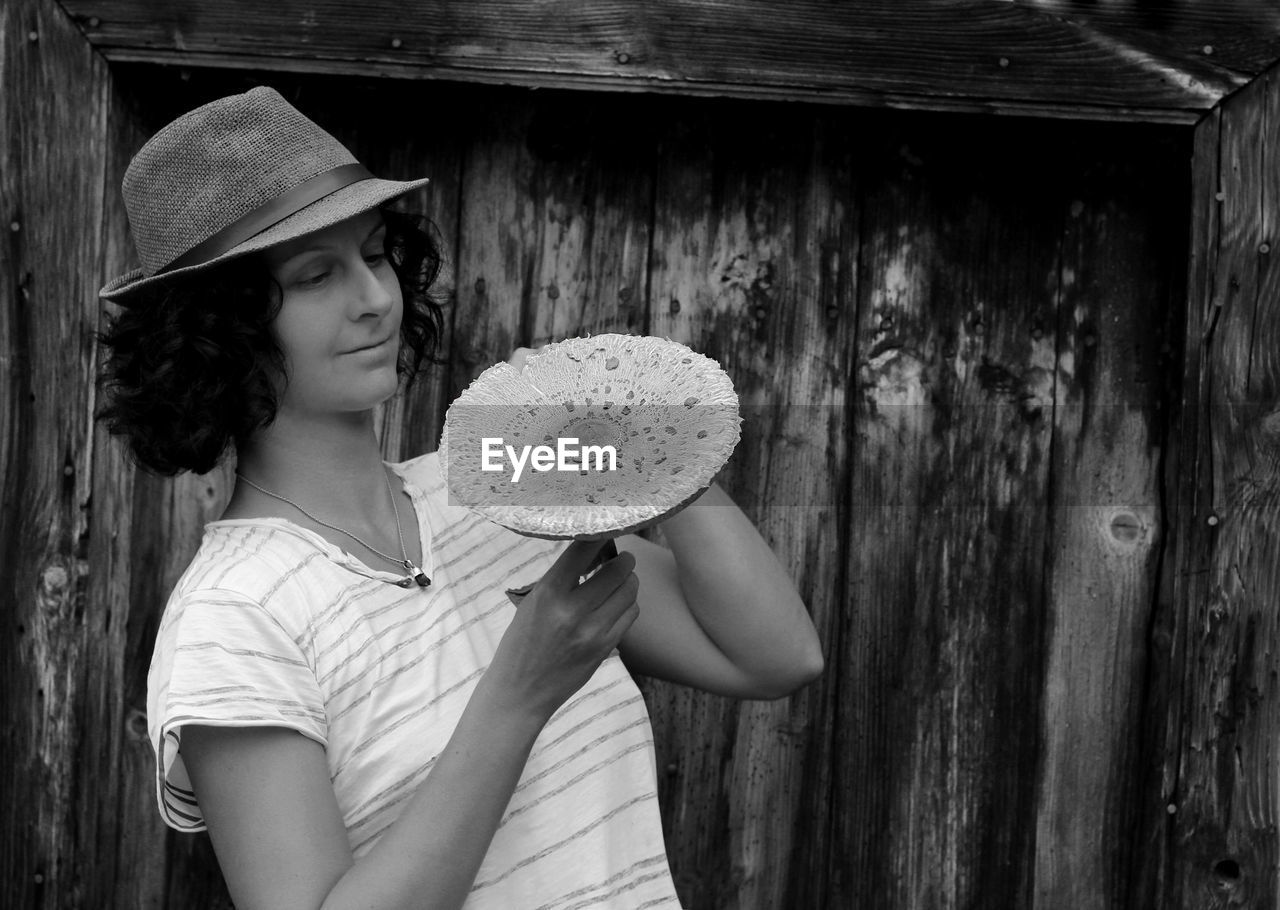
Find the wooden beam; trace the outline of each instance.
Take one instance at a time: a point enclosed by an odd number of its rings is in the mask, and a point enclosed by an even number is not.
[[[1100,4],[1095,0],[1012,0],[1017,4],[1049,14],[1167,60],[1181,61],[1183,65],[1219,68],[1252,78],[1262,73],[1280,58],[1280,8],[1271,0],[1144,0],[1140,2],[1109,2]]]
[[[1107,32],[1105,12],[1083,18],[1069,10],[995,0],[868,0],[839,4],[818,0],[794,0],[783,10],[766,0],[607,0],[590,4],[561,0],[423,0],[406,13],[404,4],[390,0],[352,4],[335,0],[286,0],[265,4],[242,0],[62,0],[62,5],[109,61],[334,73],[785,100],[803,100],[869,106],[1101,119],[1193,122],[1250,77],[1166,42],[1162,45],[1126,19]],[[1274,36],[1253,18],[1238,24]]]
[[[1280,608],[1280,576],[1275,555],[1280,549],[1280,389],[1280,268],[1275,264],[1280,193],[1276,149],[1280,141],[1280,72],[1274,69],[1237,94],[1196,128],[1182,413],[1171,437],[1180,441],[1172,526],[1177,544],[1167,565],[1166,589],[1171,593],[1170,618],[1154,627],[1170,643],[1164,665],[1153,668],[1152,709],[1165,717],[1166,734],[1153,763],[1161,788],[1150,800],[1167,813],[1167,837],[1154,844],[1160,855],[1145,878],[1158,887],[1156,907],[1274,907],[1280,899],[1277,775],[1280,771]]]
[[[127,565],[117,541],[128,528],[127,511],[116,508],[131,486],[113,451],[96,451],[92,417],[101,274],[120,265],[112,250],[113,239],[124,236],[123,214],[107,178],[122,113],[106,66],[52,1],[17,0],[0,4],[0,216],[5,241],[0,246],[0,613],[0,750],[6,755],[0,794],[0,906],[34,908],[154,905],[132,890],[140,855],[152,862],[164,843],[149,836],[161,826],[134,823],[146,805],[121,772],[137,754],[123,710],[123,658],[134,617],[130,615]]]

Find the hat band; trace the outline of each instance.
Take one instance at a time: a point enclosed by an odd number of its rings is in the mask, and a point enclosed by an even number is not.
[[[156,275],[209,262],[221,256],[240,244],[313,203],[347,186],[374,176],[361,164],[353,163],[340,166],[316,175],[246,214],[213,234],[157,271]]]

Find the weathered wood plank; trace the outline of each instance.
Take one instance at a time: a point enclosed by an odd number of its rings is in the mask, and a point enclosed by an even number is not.
[[[103,144],[111,101],[107,69],[60,10],[41,0],[19,0],[0,9],[0,121],[7,126],[0,138],[0,340],[0,599],[0,741],[7,766],[0,785],[0,905],[37,908],[88,905],[108,898],[115,874],[112,844],[99,840],[120,792],[111,759],[118,746],[119,729],[107,723],[113,695],[105,646],[97,634],[110,620],[89,597],[91,492],[94,472],[89,420],[104,189]]]
[[[1280,190],[1275,149],[1280,142],[1280,100],[1274,71],[1225,103],[1219,120],[1204,123],[1196,160],[1195,236],[1202,261],[1192,265],[1188,325],[1188,360],[1199,359],[1198,387],[1189,390],[1184,406],[1197,408],[1198,439],[1192,441],[1195,477],[1181,487],[1179,532],[1202,546],[1181,551],[1174,571],[1182,578],[1206,569],[1200,579],[1181,588],[1177,617],[1185,643],[1173,670],[1185,679],[1179,711],[1181,724],[1166,907],[1273,907],[1280,899],[1276,745],[1278,735],[1275,705],[1280,698],[1280,589],[1275,555],[1280,548],[1276,413],[1280,374],[1275,348],[1280,342],[1280,320],[1275,309],[1280,275],[1273,263]],[[1215,206],[1207,191],[1216,183],[1221,201]],[[1209,231],[1216,207],[1217,230]]]
[[[1155,910],[1173,906],[1172,843],[1184,722],[1185,694],[1190,681],[1184,673],[1190,640],[1187,606],[1205,600],[1214,529],[1203,514],[1212,502],[1209,435],[1202,426],[1209,413],[1203,340],[1211,335],[1218,310],[1214,303],[1220,207],[1219,168],[1221,110],[1214,110],[1192,134],[1192,170],[1188,203],[1189,241],[1183,330],[1174,340],[1175,367],[1169,371],[1181,379],[1169,393],[1174,402],[1165,432],[1164,496],[1166,543],[1161,558],[1160,589],[1148,636],[1147,704],[1139,763],[1143,789],[1133,845],[1136,862],[1131,884],[1130,906],[1138,910]]]
[[[468,129],[461,194],[457,269],[457,302],[454,321],[450,400],[487,367],[509,357],[514,349],[532,339],[524,314],[534,306],[532,279],[533,257],[526,240],[537,229],[536,200],[524,190],[532,183],[535,166],[521,140],[532,114],[532,108],[509,100],[490,109],[491,117],[472,120]]]
[[[1068,188],[1059,271],[1056,334],[1042,339],[1047,388],[1056,403],[1050,551],[1050,623],[1044,691],[1044,740],[1036,834],[1035,907],[1126,908],[1140,830],[1143,771],[1140,763],[1148,641],[1162,540],[1161,467],[1166,391],[1162,377],[1175,361],[1171,340],[1174,315],[1181,312],[1181,281],[1175,292],[1168,254],[1183,244],[1184,213],[1167,189],[1182,177],[1177,145],[1159,145],[1135,130],[1109,167]]]
[[[1090,0],[1013,0],[1020,5],[1032,6],[1043,13],[1060,15],[1098,34],[1123,41],[1136,52],[1151,54],[1153,64],[1159,59],[1187,62],[1198,59],[1206,66],[1225,68],[1250,77],[1259,75],[1280,58],[1280,28],[1276,18],[1276,6],[1268,0],[1219,0],[1213,3],[1200,3],[1193,0],[1164,0],[1160,2],[1099,4]]]
[[[844,429],[856,255],[851,197],[851,132],[801,111],[772,111],[768,119],[754,120],[735,108],[713,111],[692,106],[664,136],[655,209],[651,334],[678,339],[720,360],[734,381],[744,408],[744,438],[720,481],[757,524],[797,583],[829,648],[841,604],[841,516],[847,453]],[[825,855],[829,813],[830,714],[833,686],[821,682],[786,701],[735,704],[651,684],[650,697],[662,722],[704,711],[723,733],[712,755],[706,742],[668,725],[659,736],[670,773],[662,796],[675,843],[669,848],[687,906],[792,907],[825,906],[825,862],[814,862],[807,871],[797,859]],[[726,817],[729,839],[709,868],[691,852],[713,846],[691,838]],[[696,788],[709,793],[724,789],[718,803],[693,795]]]
[[[739,491],[729,477],[757,477],[760,468],[759,407],[766,394],[759,361],[737,343],[741,325],[751,334],[757,323],[751,301],[772,294],[772,281],[761,281],[776,257],[774,230],[788,231],[792,212],[779,213],[768,182],[785,170],[769,153],[777,148],[758,139],[772,124],[738,121],[696,105],[662,131],[654,201],[649,334],[672,338],[721,362],[733,381],[744,412],[743,437],[721,481],[732,495]],[[692,907],[736,906],[737,870],[729,839],[735,813],[741,827],[740,806],[722,783],[732,771],[742,710],[730,700],[652,680],[644,687],[654,726],[659,766],[667,771],[660,783],[660,798],[669,858],[683,904]],[[754,200],[762,203],[760,224],[752,223],[746,213]]]
[[[1046,513],[1048,509],[1053,365],[1035,332],[1052,337],[1061,204],[1041,176],[1062,166],[1053,149],[1062,136],[1044,128],[1017,139],[996,125],[958,141],[951,129],[896,123],[867,142],[860,160],[863,287],[859,290],[857,362],[859,395],[855,403],[848,604],[841,635],[834,791],[843,795],[833,838],[831,906],[936,907],[1030,907],[1041,684],[1044,670]]]
[[[91,640],[98,642],[88,684],[100,698],[93,717],[86,721],[86,735],[105,740],[101,746],[88,746],[85,755],[103,755],[102,764],[85,762],[92,777],[83,781],[83,792],[100,794],[91,801],[94,812],[103,815],[94,832],[108,854],[113,875],[87,882],[93,889],[85,905],[141,907],[163,907],[166,830],[155,807],[155,758],[146,732],[146,677],[158,613],[156,604],[134,599],[132,583],[151,574],[151,566],[139,562],[132,546],[135,536],[133,512],[135,470],[122,445],[97,424],[93,439],[93,489],[89,547],[90,574],[88,600],[95,623]],[[104,144],[106,173],[101,231],[103,259],[98,275],[119,275],[135,263],[119,182],[130,156],[144,139],[140,128],[126,108],[117,85],[113,85],[111,110]]]
[[[643,323],[653,144],[637,126],[648,115],[640,98],[623,105],[553,93],[513,96],[469,119],[465,128],[470,136],[461,200],[462,218],[458,258],[459,305],[457,314],[452,397],[485,367],[507,358],[516,346],[537,347],[566,337],[611,332],[637,332]],[[618,130],[627,117],[629,124],[642,138]]]
[[[712,94],[887,106],[1189,122],[1248,79],[1215,64],[1198,51],[1169,59],[1087,26],[1108,20],[1106,11],[1092,10],[1085,27],[1032,6],[987,0],[862,0],[854,5],[805,0],[788,4],[785,17],[764,0],[661,0],[640,5],[617,1],[601,3],[436,0],[415,6],[413,16],[390,0],[352,6],[335,0],[290,0],[266,5],[244,0],[174,4],[135,0],[61,0],[93,44],[111,60],[388,75],[529,85]],[[1239,28],[1241,32],[1274,36],[1276,26],[1259,13]]]

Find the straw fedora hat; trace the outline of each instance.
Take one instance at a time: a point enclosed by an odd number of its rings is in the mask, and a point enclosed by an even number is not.
[[[258,87],[243,94],[222,98],[190,111],[154,134],[131,161],[123,180],[123,198],[142,266],[114,279],[99,292],[104,299],[115,299],[180,275],[186,275],[336,224],[427,184],[429,180],[393,181],[375,178],[339,141],[299,112],[272,88]]]

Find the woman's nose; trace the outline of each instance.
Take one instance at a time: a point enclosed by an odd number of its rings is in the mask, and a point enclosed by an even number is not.
[[[363,257],[358,257],[358,265],[354,271],[358,287],[353,297],[357,304],[360,316],[367,314],[383,315],[393,307],[398,286],[394,273],[389,266],[370,266]]]

